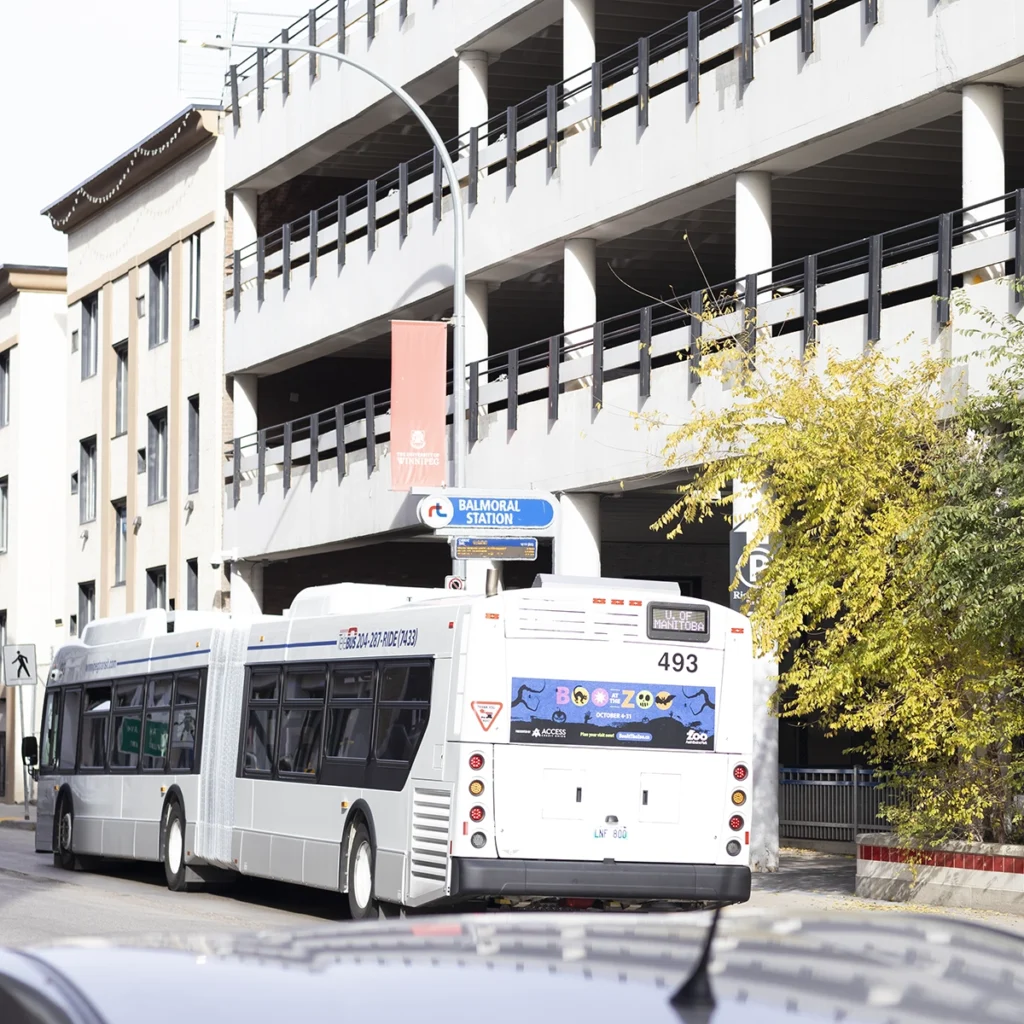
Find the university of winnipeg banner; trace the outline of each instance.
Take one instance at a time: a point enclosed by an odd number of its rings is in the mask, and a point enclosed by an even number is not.
[[[442,322],[392,321],[392,365],[390,450],[392,491],[408,491],[414,487],[439,487],[446,483],[447,445],[445,424],[446,412],[446,358],[447,324]]]

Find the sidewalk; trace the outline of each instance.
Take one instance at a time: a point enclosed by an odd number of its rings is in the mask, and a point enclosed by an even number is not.
[[[29,805],[29,819],[25,819],[24,804],[10,804],[0,803],[0,828],[13,828],[34,831],[36,826],[36,807],[33,803]]]

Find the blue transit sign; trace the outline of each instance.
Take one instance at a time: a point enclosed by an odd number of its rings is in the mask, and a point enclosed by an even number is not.
[[[518,534],[549,535],[553,532],[556,517],[557,503],[553,496],[527,492],[520,495],[450,492],[429,495],[420,502],[418,510],[421,523],[443,535],[494,534],[513,536]]]
[[[534,537],[488,537],[457,537],[452,540],[452,551],[454,559],[468,559],[477,558],[495,561],[535,561],[538,553],[538,540]]]

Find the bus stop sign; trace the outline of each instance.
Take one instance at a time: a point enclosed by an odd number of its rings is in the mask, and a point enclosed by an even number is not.
[[[495,493],[460,490],[450,490],[426,495],[419,503],[418,514],[420,521],[440,536],[486,536],[523,537],[553,536],[556,532],[558,503],[552,494],[532,491]]]

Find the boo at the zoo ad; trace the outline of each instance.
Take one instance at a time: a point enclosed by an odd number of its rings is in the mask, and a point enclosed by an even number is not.
[[[511,742],[517,742],[714,750],[716,689],[709,686],[695,687],[661,684],[657,685],[612,683],[591,681],[513,677],[511,698]]]

